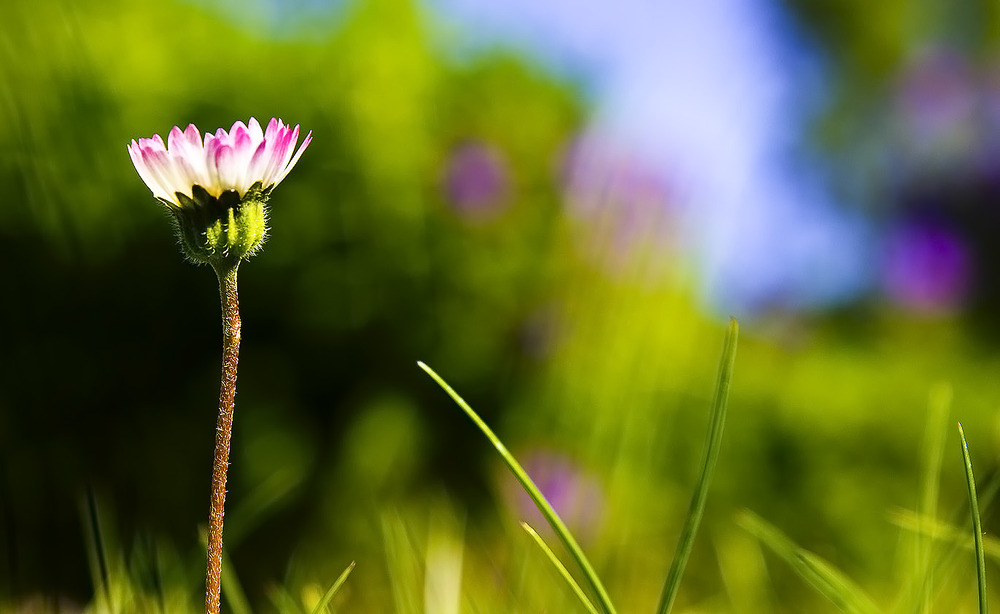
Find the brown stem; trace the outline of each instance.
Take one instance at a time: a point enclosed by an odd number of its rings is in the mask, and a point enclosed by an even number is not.
[[[223,354],[221,387],[213,470],[209,526],[209,534],[206,591],[206,614],[219,614],[221,587],[223,522],[227,475],[236,388],[237,368],[241,330],[237,289],[237,265],[227,270],[217,270],[220,286],[223,328]]]

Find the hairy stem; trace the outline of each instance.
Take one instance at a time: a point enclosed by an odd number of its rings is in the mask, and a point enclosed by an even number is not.
[[[241,331],[237,287],[237,265],[227,269],[216,269],[220,284],[223,330],[223,353],[221,386],[213,470],[209,525],[209,533],[206,590],[206,614],[218,614],[220,609],[224,510],[228,465],[236,389],[237,369]]]

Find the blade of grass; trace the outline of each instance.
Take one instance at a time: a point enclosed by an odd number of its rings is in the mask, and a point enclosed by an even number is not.
[[[868,595],[841,572],[820,557],[798,546],[780,531],[749,510],[745,510],[737,516],[737,523],[767,546],[789,565],[800,576],[843,611],[867,614],[875,614],[880,610]]]
[[[85,498],[81,503],[82,514],[87,544],[88,561],[95,593],[95,600],[100,608],[102,599],[104,600],[103,608],[109,612],[114,612],[114,606],[111,596],[111,577],[107,546],[101,520],[97,498],[92,488],[88,487]]]
[[[977,562],[977,574],[979,597],[979,610],[981,614],[987,614],[988,606],[983,535],[972,464],[964,431],[959,422],[958,427],[960,436],[969,494]]]
[[[701,465],[701,472],[690,502],[688,513],[683,525],[672,563],[664,585],[658,610],[659,614],[667,614],[671,609],[680,585],[681,579],[692,549],[694,541],[705,507],[709,487],[720,450],[726,416],[728,398],[735,358],[739,329],[736,319],[732,318],[728,327],[720,363],[712,407],[710,424]]]
[[[922,517],[932,519],[936,518],[940,479],[943,463],[949,410],[951,405],[952,391],[948,384],[941,383],[931,389],[928,405],[928,418],[923,445],[923,463],[920,511]],[[931,605],[934,582],[933,566],[931,565],[933,544],[925,535],[918,533],[916,537],[914,564],[914,581],[921,589],[907,592],[919,598],[920,614],[928,614],[931,610]]]
[[[452,398],[494,446],[508,467],[522,486],[583,572],[589,586],[594,592],[603,611],[607,614],[614,614],[615,610],[607,592],[589,561],[567,527],[511,453],[489,427],[463,399],[432,369],[422,362],[418,362],[419,366]]]
[[[909,510],[901,509],[897,509],[889,511],[888,518],[891,523],[905,530],[922,535],[933,540],[943,542],[960,547],[965,551],[975,551],[975,540],[970,538],[967,528],[960,528],[935,519],[924,517]],[[1000,563],[1000,539],[984,535],[982,539],[984,555]]]
[[[527,522],[521,522],[522,527],[528,535],[532,538],[556,569],[559,574],[569,586],[570,588],[587,610],[593,614],[598,614],[598,611],[588,598],[585,593],[566,568],[537,532]]]
[[[110,574],[108,570],[108,548],[104,541],[104,532],[101,526],[101,519],[97,504],[97,498],[92,488],[88,487],[86,497],[81,503],[82,516],[84,520],[84,533],[87,539],[87,561],[90,567],[90,576],[94,586],[94,599],[100,608],[102,597],[104,601],[103,607],[108,611],[112,610],[110,585],[111,581]]]
[[[240,583],[234,567],[225,549],[224,548],[223,553],[224,564],[221,582],[222,592],[233,614],[251,614],[249,603]]]
[[[345,583],[348,578],[355,567],[356,562],[352,561],[323,596],[312,611],[312,614],[321,614],[326,611],[327,606]]]
[[[298,602],[285,587],[278,585],[272,585],[268,587],[267,593],[278,614],[304,614],[304,611]]]
[[[389,580],[389,591],[393,597],[394,611],[398,614],[417,614],[423,610],[420,606],[423,601],[421,597],[422,578],[423,574],[419,566],[419,548],[406,523],[396,510],[382,513],[381,523],[384,543],[386,550],[385,555]]]

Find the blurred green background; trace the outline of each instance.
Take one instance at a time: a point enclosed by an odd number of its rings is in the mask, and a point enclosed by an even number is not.
[[[653,611],[693,486],[727,312],[744,322],[725,442],[706,516],[677,605],[679,611],[830,611],[834,609],[734,523],[735,513],[748,507],[849,574],[887,608],[904,589],[912,536],[890,522],[890,510],[917,508],[928,397],[940,381],[954,389],[953,414],[965,424],[981,484],[997,474],[999,364],[994,340],[997,172],[991,108],[953,127],[946,116],[973,85],[993,96],[998,14],[985,2],[950,12],[943,3],[758,3],[820,52],[824,100],[801,126],[803,147],[876,236],[888,236],[888,282],[871,281],[834,302],[801,308],[782,300],[710,300],[678,192],[639,161],[624,165],[588,136],[596,105],[591,85],[512,45],[475,45],[476,25],[455,26],[413,0],[365,0],[337,6],[295,2],[269,13],[226,3],[13,1],[0,4],[0,609],[77,611],[95,598],[89,514],[96,509],[114,561],[135,576],[139,591],[179,594],[177,603],[197,609],[203,561],[197,528],[206,521],[221,347],[215,275],[183,262],[164,214],[129,164],[125,143],[192,122],[205,132],[245,119],[277,116],[314,132],[314,142],[272,198],[270,240],[240,272],[243,336],[225,543],[254,611],[267,611],[285,593],[312,602],[351,560],[359,565],[338,600],[342,612],[439,611],[424,585],[461,569],[461,611],[572,611],[573,601],[515,521],[539,523],[483,438],[415,364],[429,363],[491,423],[563,512],[624,612]],[[939,502],[943,519],[962,525],[967,505],[957,437],[949,431]],[[974,605],[973,558],[966,555],[943,572],[937,601],[946,612]],[[913,65],[933,43],[947,51],[945,64]]]

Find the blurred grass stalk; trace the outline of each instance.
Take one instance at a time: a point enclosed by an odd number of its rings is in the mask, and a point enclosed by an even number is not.
[[[565,524],[518,462],[501,441],[489,427],[463,399],[432,369],[421,361],[417,363],[455,401],[491,442],[507,465],[581,569],[590,587],[594,592],[602,611],[606,614],[615,614],[615,610],[608,593],[593,567]]]
[[[739,332],[738,322],[735,318],[731,318],[724,343],[713,401],[711,418],[701,468],[701,473],[690,503],[689,508],[665,583],[657,613],[666,614],[671,609],[677,593],[683,573],[689,558],[705,507],[709,487],[720,450],[726,415]]]
[[[699,480],[695,488],[657,611],[661,614],[669,612],[675,599],[705,507],[708,490],[720,450],[739,332],[738,322],[732,318],[728,327],[721,358],[712,406],[712,411]],[[475,412],[439,375],[423,362],[418,362],[419,366],[447,392],[491,442],[583,572],[585,578],[596,596],[601,610],[607,614],[614,614],[615,609],[606,590],[589,561],[565,524],[518,462],[489,427]],[[598,611],[552,551],[530,526],[524,524],[524,528],[540,547],[588,611]]]
[[[928,405],[928,420],[923,445],[923,462],[920,513],[923,518],[933,521],[937,518],[937,509],[947,430],[947,424],[953,393],[950,384],[941,383],[934,386],[930,393]],[[920,612],[928,614],[931,610],[934,582],[933,550],[935,545],[923,532],[917,532],[916,539],[914,580],[920,584],[921,590],[914,592],[920,599]]]
[[[819,556],[800,547],[778,529],[749,510],[743,510],[737,517],[737,523],[763,543],[788,564],[793,570],[842,611],[864,614],[877,614],[880,610],[873,600],[856,584],[841,571]]]

